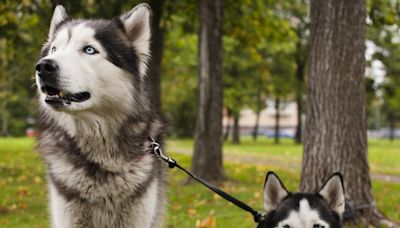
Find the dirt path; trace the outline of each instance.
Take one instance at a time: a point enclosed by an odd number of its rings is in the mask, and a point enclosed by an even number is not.
[[[253,165],[267,165],[276,166],[278,161],[272,157],[268,158],[259,155],[251,154],[242,154],[224,153],[224,161],[236,163],[239,163]],[[372,179],[387,182],[400,184],[400,175],[383,174],[371,173]],[[191,155],[193,151],[181,148],[168,147],[169,151],[173,151],[182,154]],[[298,163],[292,164],[286,168],[292,170],[300,170],[300,164]]]

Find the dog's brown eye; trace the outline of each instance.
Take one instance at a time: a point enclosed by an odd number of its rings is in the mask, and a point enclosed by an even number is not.
[[[284,228],[290,228],[290,225],[287,225],[287,224],[282,227]]]
[[[326,227],[318,224],[314,224],[313,227],[314,228],[324,228]]]

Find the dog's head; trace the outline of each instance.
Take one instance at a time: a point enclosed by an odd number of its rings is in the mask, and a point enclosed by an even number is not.
[[[139,84],[144,76],[149,55],[150,23],[151,10],[145,3],[137,6],[129,12],[111,20],[84,20],[70,19],[63,6],[57,6],[52,17],[48,38],[41,52],[41,57],[36,66],[36,79],[41,107],[50,112],[65,112],[71,114],[83,112],[107,113],[103,110],[114,110],[127,112],[132,111],[135,100],[135,93],[140,88]]]
[[[315,193],[292,193],[287,190],[277,175],[273,172],[269,172],[266,177],[263,196],[264,197],[263,206],[267,214],[267,219],[258,227],[269,228],[338,228],[342,227],[341,222],[341,218],[345,208],[345,200],[343,183],[341,174],[337,173],[333,174],[325,183],[319,192]]]

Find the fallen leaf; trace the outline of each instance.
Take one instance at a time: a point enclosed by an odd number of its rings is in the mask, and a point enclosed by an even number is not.
[[[214,193],[213,195],[213,199],[216,200],[220,200],[221,196],[219,196],[219,195]]]
[[[19,190],[17,192],[17,196],[20,198],[26,196],[28,194],[28,190],[24,188],[19,188]]]
[[[216,226],[216,218],[213,216],[211,216],[203,220],[197,220],[196,223],[196,228],[215,228]]]
[[[182,207],[182,205],[180,204],[173,204],[172,207],[173,210],[180,210]]]
[[[26,203],[20,203],[19,206],[20,209],[27,209],[27,207],[28,207]]]
[[[12,204],[10,208],[8,209],[11,211],[16,210],[17,209],[17,205],[16,204]]]
[[[42,180],[39,176],[35,176],[34,181],[36,184],[40,184],[42,181]]]
[[[194,215],[198,212],[193,208],[189,208],[187,211],[188,214],[193,216]]]

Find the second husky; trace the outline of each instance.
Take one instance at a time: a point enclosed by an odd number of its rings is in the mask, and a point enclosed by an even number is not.
[[[342,228],[342,216],[345,210],[345,198],[343,182],[341,174],[337,173],[333,174],[325,183],[318,193],[292,193],[288,191],[275,173],[269,172],[266,177],[263,196],[264,198],[263,206],[266,213],[266,219],[258,228]]]

